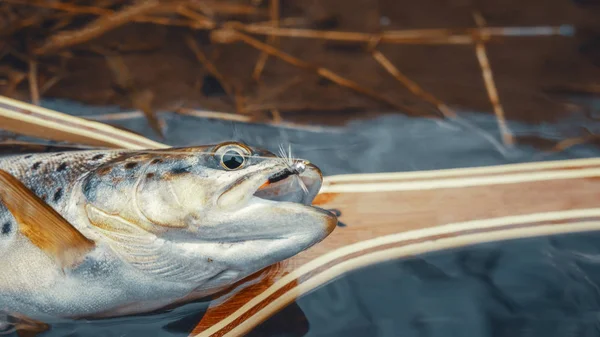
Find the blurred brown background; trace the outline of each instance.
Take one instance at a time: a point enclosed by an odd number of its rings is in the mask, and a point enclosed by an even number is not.
[[[435,106],[411,92],[374,59],[369,43],[293,37],[268,38],[266,34],[255,34],[243,27],[260,27],[276,32],[279,27],[309,30],[359,32],[376,35],[391,30],[453,28],[457,34],[476,26],[474,14],[479,12],[488,27],[573,25],[576,36],[492,37],[485,46],[506,118],[530,122],[551,120],[581,108],[566,103],[566,93],[592,97],[600,94],[600,0],[534,0],[528,1],[420,0],[338,0],[140,1],[70,1],[4,0],[0,5],[0,30],[4,39],[0,42],[0,93],[34,102],[40,97],[67,98],[91,104],[113,104],[146,111],[171,110],[183,107],[246,114],[258,119],[338,124],[351,118],[367,117],[379,113],[407,113],[428,116],[440,115]],[[409,43],[380,43],[374,47],[404,75],[438,100],[453,108],[493,113],[473,44],[452,44],[415,39]],[[223,41],[222,35],[230,31],[231,21],[240,23],[235,30],[304,62],[300,68],[273,56],[266,58],[260,76],[253,76],[262,52],[244,41]],[[378,96],[341,86],[317,74],[318,67],[333,73]]]

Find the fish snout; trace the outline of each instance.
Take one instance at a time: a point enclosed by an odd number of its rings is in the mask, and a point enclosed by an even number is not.
[[[320,213],[320,215],[322,227],[325,237],[329,235],[334,231],[338,224],[338,217],[332,212],[318,207],[312,206],[316,211]]]
[[[327,236],[333,232],[333,230],[337,227],[338,223],[338,219],[336,215],[329,211],[317,207],[313,207],[322,213],[324,228],[326,235]]]

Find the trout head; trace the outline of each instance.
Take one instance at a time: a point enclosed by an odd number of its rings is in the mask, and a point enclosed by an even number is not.
[[[332,213],[310,205],[322,185],[322,174],[317,167],[305,161],[282,158],[267,151],[250,147],[240,143],[229,142],[216,145],[129,153],[104,164],[88,174],[81,182],[82,207],[96,233],[128,262],[141,270],[166,279],[217,287],[236,281],[265,267],[295,255],[327,237],[337,225],[337,219]]]

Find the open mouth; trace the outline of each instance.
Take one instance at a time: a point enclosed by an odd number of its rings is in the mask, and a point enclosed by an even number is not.
[[[269,174],[253,174],[242,177],[226,188],[226,189],[219,197],[217,202],[222,208],[235,207],[239,207],[242,205],[247,205],[250,200],[258,202],[262,201],[277,202],[294,203],[307,206],[311,206],[313,200],[318,193],[321,187],[323,179],[321,172],[318,167],[304,161],[299,161],[291,165],[274,170],[270,170]]]
[[[292,168],[287,168],[270,176],[257,190],[253,196],[266,200],[284,202],[291,202],[310,205],[317,192],[320,187],[321,178],[319,174],[309,169],[300,171]]]
[[[312,205],[314,199],[321,188],[323,177],[319,168],[307,162],[303,162],[298,165],[292,165],[271,170],[265,174],[257,174],[241,178],[220,197],[219,202],[226,210],[229,206],[236,211],[230,213],[231,219],[226,221],[236,224],[225,232],[220,231],[216,234],[210,236],[209,231],[218,231],[219,226],[204,229],[204,240],[212,236],[216,240],[229,243],[236,242],[252,243],[253,249],[260,250],[267,244],[272,245],[269,250],[280,249],[290,252],[299,249],[303,249],[317,242],[329,234],[335,227],[338,219],[332,213]],[[251,222],[252,230],[240,227],[245,221]]]

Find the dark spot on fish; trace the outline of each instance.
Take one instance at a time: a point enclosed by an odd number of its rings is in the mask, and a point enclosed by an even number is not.
[[[111,167],[107,166],[105,167],[103,167],[98,170],[98,174],[100,175],[104,175],[110,172],[111,171]]]
[[[104,154],[99,154],[94,156],[93,155],[92,160],[98,160],[104,158]]]
[[[126,164],[125,163],[125,168],[127,169],[131,169],[135,168],[138,164],[137,162],[130,162]]]
[[[148,173],[147,175],[146,173],[146,178],[149,179],[153,178],[155,175],[154,173]]]
[[[40,166],[42,163],[38,161],[39,162],[35,162],[32,166],[32,169],[37,170]]]
[[[180,167],[171,169],[171,171],[170,172],[175,175],[179,174],[188,173],[190,172],[191,166],[186,166],[188,167]]]
[[[43,194],[45,195],[42,195],[41,199],[44,201],[48,200],[47,199],[47,194]]]
[[[55,154],[52,156],[56,156],[55,157],[63,155],[63,154],[64,153],[60,152]]]
[[[53,197],[53,201],[56,202],[58,202],[62,196],[63,195],[63,191],[62,188],[59,188],[55,193]]]
[[[67,167],[68,166],[66,162],[65,164],[64,162],[62,163],[58,166],[57,171],[60,172],[64,171]]]
[[[209,258],[207,258],[208,263],[209,262],[213,262],[213,259]]]
[[[33,155],[27,155],[23,158],[27,159],[31,158]]]
[[[160,159],[154,159],[149,163],[154,164],[162,163],[162,160]]]
[[[102,181],[102,178],[100,178],[96,175],[92,175],[87,178],[84,182],[83,186],[83,190],[84,194],[88,200],[92,201],[92,202],[96,200],[97,198],[98,185],[100,185]]]
[[[10,233],[12,228],[12,226],[10,222],[7,222],[3,224],[1,232],[4,235],[6,235]]]

